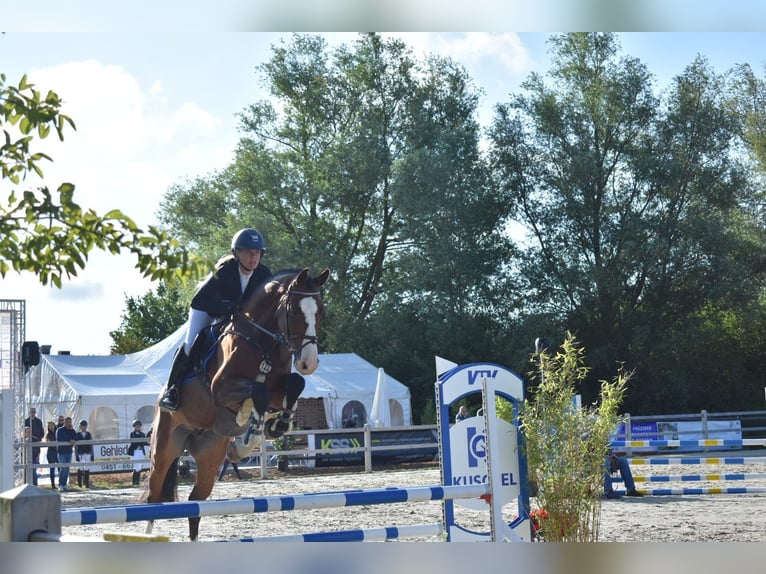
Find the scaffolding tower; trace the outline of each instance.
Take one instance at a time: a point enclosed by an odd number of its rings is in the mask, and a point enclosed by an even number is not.
[[[22,358],[22,347],[25,340],[26,330],[25,300],[16,300],[0,299],[0,389],[12,389],[14,408],[14,418],[13,425],[15,437],[23,437],[23,422],[26,415],[24,382]],[[23,462],[23,448],[14,449],[14,468],[19,469],[14,472],[15,483],[20,484],[23,480],[23,471],[20,467]]]

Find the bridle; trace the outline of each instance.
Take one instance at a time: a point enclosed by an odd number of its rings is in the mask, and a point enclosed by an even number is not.
[[[248,325],[269,336],[278,345],[286,346],[290,353],[296,356],[307,346],[313,344],[318,345],[318,337],[314,335],[294,335],[290,332],[289,323],[287,316],[291,309],[288,303],[289,296],[294,295],[305,297],[313,297],[321,295],[321,291],[294,291],[289,289],[283,296],[284,302],[280,302],[277,308],[277,313],[281,312],[284,319],[285,329],[274,332],[270,331],[254,320],[247,313],[237,310],[233,315],[232,327],[221,333],[219,341],[225,336],[231,334],[238,336],[257,347],[262,348],[261,344],[253,337],[234,328],[233,325],[237,318],[244,320]],[[297,339],[300,345],[294,344]],[[279,316],[276,324],[280,323]]]

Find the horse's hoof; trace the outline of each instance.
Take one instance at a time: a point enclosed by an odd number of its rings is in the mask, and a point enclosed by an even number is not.
[[[292,421],[286,421],[283,419],[279,418],[269,422],[266,428],[267,428],[268,433],[271,438],[278,438],[282,436],[286,433],[292,431]]]
[[[249,453],[256,449],[259,449],[263,442],[264,438],[262,432],[257,432],[250,435],[244,445],[248,450]]]
[[[254,405],[252,398],[247,398],[242,404],[236,416],[235,422],[239,426],[244,426],[248,421],[252,412]]]

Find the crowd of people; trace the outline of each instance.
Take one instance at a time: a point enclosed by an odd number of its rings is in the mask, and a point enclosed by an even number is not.
[[[91,489],[90,477],[94,455],[93,435],[88,429],[88,421],[84,419],[79,421],[77,431],[74,427],[72,417],[59,415],[56,420],[47,421],[46,428],[37,416],[36,408],[31,408],[29,417],[24,420],[24,442],[35,443],[56,443],[46,447],[46,461],[48,465],[50,485],[52,490],[66,491],[71,490],[70,475],[75,472],[78,488]],[[142,470],[149,468],[147,463],[150,432],[143,433],[141,421],[135,419],[129,439],[145,439],[144,441],[132,440],[128,446],[128,453],[134,461],[132,479],[133,485],[139,485]],[[31,461],[33,465],[40,465],[41,446],[31,446]],[[30,480],[31,484],[38,485],[38,468],[32,467]]]

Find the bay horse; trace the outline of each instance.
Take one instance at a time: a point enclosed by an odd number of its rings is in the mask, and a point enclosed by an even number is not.
[[[196,465],[196,479],[188,500],[206,500],[211,493],[232,437],[245,434],[245,449],[237,449],[240,458],[259,446],[264,436],[268,439],[278,438],[290,430],[298,398],[305,385],[302,375],[312,374],[318,365],[318,332],[324,309],[321,288],[329,277],[329,268],[313,278],[305,267],[302,271],[282,271],[265,280],[227,321],[210,327],[197,337],[190,353],[191,371],[181,384],[179,408],[174,413],[160,410],[158,398],[150,446],[151,464],[148,476],[148,491],[143,498],[150,503],[177,501],[178,460],[186,450],[193,457]],[[198,538],[200,517],[189,517],[189,535],[192,542]],[[150,533],[154,523],[150,520],[146,530]],[[201,362],[194,359],[200,355],[199,349],[203,350]],[[291,358],[296,372],[291,372]]]

